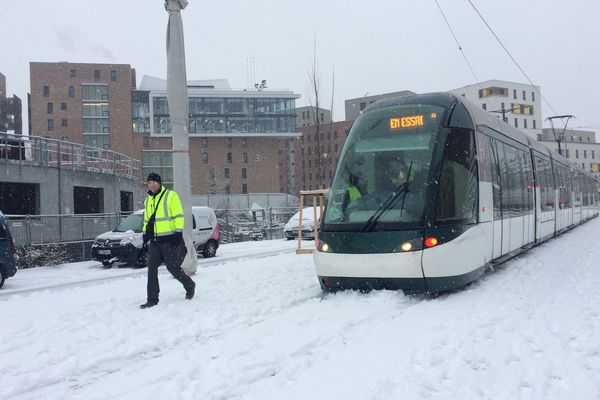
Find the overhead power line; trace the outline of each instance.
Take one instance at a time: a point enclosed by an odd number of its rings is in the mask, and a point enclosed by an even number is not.
[[[467,0],[482,20],[505,51],[521,72],[526,78],[534,89],[538,94],[555,114],[558,114],[549,102],[541,93],[516,60],[507,48],[499,38],[471,0]]]
[[[441,7],[438,1],[439,0],[434,0],[440,12],[457,45],[459,50],[464,58],[474,78],[479,86],[480,82],[477,76],[459,42],[452,28]]]

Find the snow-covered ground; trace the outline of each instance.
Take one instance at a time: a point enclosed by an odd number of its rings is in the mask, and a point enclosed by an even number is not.
[[[277,241],[242,244],[234,251],[246,255],[258,245],[266,252],[284,252],[280,255],[238,259],[203,265],[196,274],[197,296],[191,301],[184,300],[184,289],[163,270],[161,274],[161,300],[158,306],[142,311],[137,306],[145,300],[146,275],[138,273],[117,278],[77,284],[98,275],[124,272],[87,267],[80,268],[69,285],[11,294],[11,287],[25,285],[26,278],[53,283],[52,272],[20,271],[0,292],[0,399],[487,399],[600,399],[600,248],[597,244],[600,219],[596,219],[511,261],[466,289],[437,297],[410,297],[398,292],[383,291],[364,294],[349,292],[323,296],[315,277],[312,256],[287,252],[296,242]],[[56,272],[69,276],[69,265]],[[224,261],[227,245],[219,250]]]

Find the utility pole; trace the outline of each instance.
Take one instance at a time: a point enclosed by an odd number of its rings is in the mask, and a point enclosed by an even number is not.
[[[189,134],[188,130],[189,112],[184,43],[183,27],[181,12],[187,5],[187,0],[166,0],[164,4],[169,16],[167,31],[167,98],[172,131],[173,172],[174,188],[179,195],[183,207],[185,220],[183,236],[188,251],[182,266],[183,270],[189,275],[196,272],[197,264],[196,253],[193,243],[191,200],[191,179],[189,157]]]
[[[573,115],[558,115],[560,116],[556,116],[548,117],[547,120],[551,121],[550,122],[554,137],[558,144],[558,150],[560,155],[562,155],[561,145],[561,141],[564,141],[565,133],[566,129],[569,119],[574,118],[576,117]],[[554,119],[558,119],[562,120],[566,119],[562,132],[557,132],[555,129],[553,121]]]

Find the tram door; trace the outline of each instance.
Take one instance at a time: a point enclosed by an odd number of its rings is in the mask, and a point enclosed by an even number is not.
[[[502,198],[502,186],[500,170],[500,159],[497,143],[494,139],[489,138],[492,156],[491,162],[492,174],[493,202],[493,259],[499,258],[502,254],[503,232]]]

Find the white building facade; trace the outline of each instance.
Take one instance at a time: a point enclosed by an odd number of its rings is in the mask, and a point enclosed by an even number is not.
[[[540,138],[542,131],[541,87],[527,84],[498,80],[489,80],[487,81],[451,90],[449,92],[466,98],[486,110],[495,114],[499,118],[503,118],[508,123],[536,140]]]

